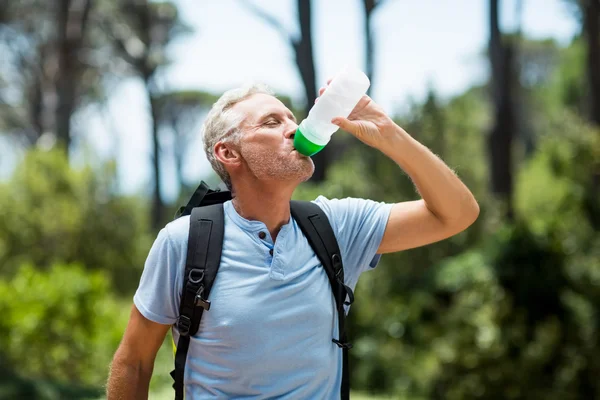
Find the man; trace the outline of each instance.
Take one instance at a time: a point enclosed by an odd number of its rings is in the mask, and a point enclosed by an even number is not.
[[[254,85],[227,92],[215,103],[203,126],[205,150],[212,166],[232,192],[233,200],[224,204],[225,228],[220,269],[210,294],[212,306],[203,316],[198,333],[192,338],[185,371],[185,390],[187,399],[224,398],[251,398],[330,399],[339,398],[342,372],[341,352],[331,339],[337,335],[338,324],[329,281],[317,258],[290,213],[290,201],[295,188],[313,174],[313,161],[293,150],[293,137],[298,125],[292,113],[266,87]],[[361,273],[376,266],[381,254],[399,251],[432,243],[461,232],[476,220],[479,210],[476,200],[467,188],[442,161],[398,126],[368,96],[364,96],[347,118],[335,118],[332,123],[385,154],[410,176],[422,196],[422,200],[389,204],[360,199],[327,199],[321,196],[315,201],[325,212],[336,234],[344,264],[345,282],[353,290]],[[122,342],[115,355],[108,384],[108,399],[146,399],[156,353],[177,317],[186,255],[189,220],[188,216],[168,224],[159,234],[149,254]]]

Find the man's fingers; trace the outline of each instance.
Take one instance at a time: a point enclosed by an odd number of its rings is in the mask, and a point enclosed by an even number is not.
[[[325,87],[321,87],[319,90],[318,95],[319,96],[323,95],[323,94],[326,89]],[[319,98],[318,96],[317,98],[316,98],[314,103],[316,104],[318,102]]]
[[[321,87],[319,90],[319,94],[317,95],[319,96],[323,95],[324,91],[328,88],[324,87]],[[327,81],[327,86],[331,83],[332,79],[333,78],[329,78]],[[315,105],[319,99],[318,97],[315,100]]]
[[[354,133],[356,130],[358,126],[358,124],[345,118],[339,117],[335,117],[337,118],[333,118],[331,122],[335,125],[346,131],[350,133]]]

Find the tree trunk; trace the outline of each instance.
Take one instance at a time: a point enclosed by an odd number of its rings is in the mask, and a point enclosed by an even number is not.
[[[490,159],[490,174],[492,191],[504,201],[506,206],[506,215],[510,220],[513,216],[513,207],[512,203],[513,187],[512,154],[512,143],[516,127],[515,114],[513,108],[514,87],[513,68],[514,50],[512,44],[503,42],[499,27],[498,0],[490,0],[490,31],[489,54],[491,65],[491,83],[493,103],[495,108],[493,125],[488,138],[488,148]]]
[[[307,104],[306,111],[310,109],[317,97],[316,78],[313,53],[312,36],[311,32],[312,28],[311,7],[311,0],[297,0],[297,8],[301,35],[300,40],[294,43],[297,67],[301,76],[304,87]]]
[[[363,3],[365,15],[364,24],[365,46],[365,59],[366,69],[365,73],[371,82],[371,85],[367,91],[367,95],[370,95],[372,87],[374,75],[374,44],[372,26],[372,14],[376,6],[375,0],[363,0]]]
[[[162,187],[160,177],[160,164],[161,156],[159,138],[159,131],[157,123],[157,111],[153,95],[148,90],[148,96],[151,114],[152,137],[153,151],[152,166],[154,186],[153,184],[151,225],[154,230],[159,230],[163,222],[163,218],[164,206],[161,195]]]
[[[158,108],[152,90],[152,71],[144,71],[144,79],[150,112],[150,119],[153,150],[152,162],[153,182],[152,204],[151,215],[151,226],[153,230],[158,231],[162,227],[164,212],[164,204],[161,195],[162,187],[160,177],[161,155],[159,137],[159,127]]]
[[[313,106],[318,95],[317,90],[313,51],[312,36],[311,0],[297,0],[297,6],[298,18],[300,29],[300,38],[292,43],[295,53],[295,59],[299,73],[301,77],[304,89],[306,102],[304,115],[307,115],[312,106]],[[315,171],[311,179],[314,182],[321,182],[325,180],[326,175],[326,171],[330,163],[330,144],[323,149],[323,150],[312,157],[315,167]]]
[[[28,115],[32,125],[32,129],[31,133],[27,135],[28,145],[34,145],[44,132],[43,113],[44,113],[42,80],[41,77],[41,72],[36,72],[33,73],[31,86],[28,95]],[[43,57],[40,61],[44,62]]]
[[[71,117],[75,109],[77,101],[77,83],[81,73],[81,67],[78,57],[91,7],[91,0],[76,0],[74,8],[71,0],[60,0],[58,10],[58,69],[56,83],[56,91],[58,104],[56,108],[55,123],[56,134],[58,142],[68,151],[71,141]]]
[[[176,163],[176,174],[178,182],[178,186],[180,191],[180,193],[184,193],[187,189],[187,185],[185,181],[184,173],[183,152],[179,152],[176,156],[175,165]]]
[[[136,67],[144,81],[150,114],[151,136],[153,153],[152,156],[152,168],[153,182],[152,203],[150,220],[152,229],[155,231],[161,230],[165,208],[161,195],[162,187],[160,176],[161,164],[161,155],[159,137],[159,106],[155,98],[155,93],[154,76],[156,72],[156,67],[151,64],[149,50],[151,39],[152,23],[150,6],[148,0],[142,0],[136,3],[136,15],[138,19],[140,31],[140,37],[142,41],[146,46],[146,50],[142,56],[136,60]]]
[[[587,45],[587,69],[589,93],[588,94],[589,119],[592,124],[600,129],[600,0],[587,0],[583,8],[584,22],[584,29]],[[591,172],[590,185],[590,191],[588,203],[588,211],[589,219],[595,228],[600,227],[600,209],[597,200],[600,196],[600,172],[596,170]]]
[[[57,104],[55,120],[56,122],[56,134],[58,143],[68,149],[70,145],[70,119],[74,105],[74,81],[73,77],[75,71],[76,51],[73,47],[74,43],[69,36],[69,13],[71,2],[70,0],[60,0],[58,8],[58,76],[56,82]]]
[[[184,171],[184,159],[185,151],[189,143],[187,140],[184,140],[186,133],[181,131],[176,120],[175,113],[171,119],[171,124],[174,134],[173,150],[173,154],[175,165],[176,171],[176,175],[180,192],[181,193],[188,189],[186,184],[183,171]]]
[[[584,28],[587,45],[587,67],[589,91],[589,119],[595,126],[600,127],[600,0],[587,0],[584,10]]]

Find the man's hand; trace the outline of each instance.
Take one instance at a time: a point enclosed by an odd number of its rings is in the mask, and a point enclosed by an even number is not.
[[[374,102],[369,96],[364,95],[347,118],[339,117],[334,118],[331,122],[347,132],[358,138],[362,142],[372,147],[379,149],[386,146],[386,144],[393,136],[397,134],[396,130],[398,127],[379,105]],[[326,88],[322,87],[319,91],[319,95],[323,94]],[[332,81],[329,79],[328,84]]]
[[[415,184],[422,198],[421,200],[399,202],[393,206],[378,253],[388,253],[421,246],[441,240],[461,232],[475,221],[479,213],[479,205],[469,190],[445,163],[396,124],[385,113],[382,108],[367,96],[363,96],[347,118],[335,117],[331,122],[356,137],[364,143],[377,149],[394,161],[407,173]],[[327,89],[320,88],[320,96]]]

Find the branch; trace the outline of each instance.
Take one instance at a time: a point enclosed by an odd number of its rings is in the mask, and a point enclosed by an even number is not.
[[[515,4],[515,18],[517,22],[517,27],[516,25],[515,33],[517,38],[521,38],[522,36],[523,21],[522,23],[524,0],[518,0]]]
[[[368,18],[377,5],[377,2],[374,0],[363,0],[363,5],[365,13],[367,17]]]
[[[115,45],[121,56],[126,62],[136,68],[138,68],[141,62],[141,60],[130,53],[127,48],[123,39],[119,37],[113,37]]]
[[[86,0],[83,11],[80,23],[80,36],[82,39],[85,34],[90,14],[93,4],[93,0]]]
[[[380,7],[389,1],[387,0],[363,0],[363,4],[365,12],[368,18],[377,8],[382,8]]]
[[[380,7],[389,1],[390,0],[380,0],[378,1],[377,1],[375,5],[376,7]]]
[[[262,9],[254,4],[250,1],[244,0],[239,0],[240,4],[257,17],[261,19],[266,23],[279,32],[285,39],[292,43],[294,43],[293,39],[289,33],[281,23],[273,16],[266,12]]]

